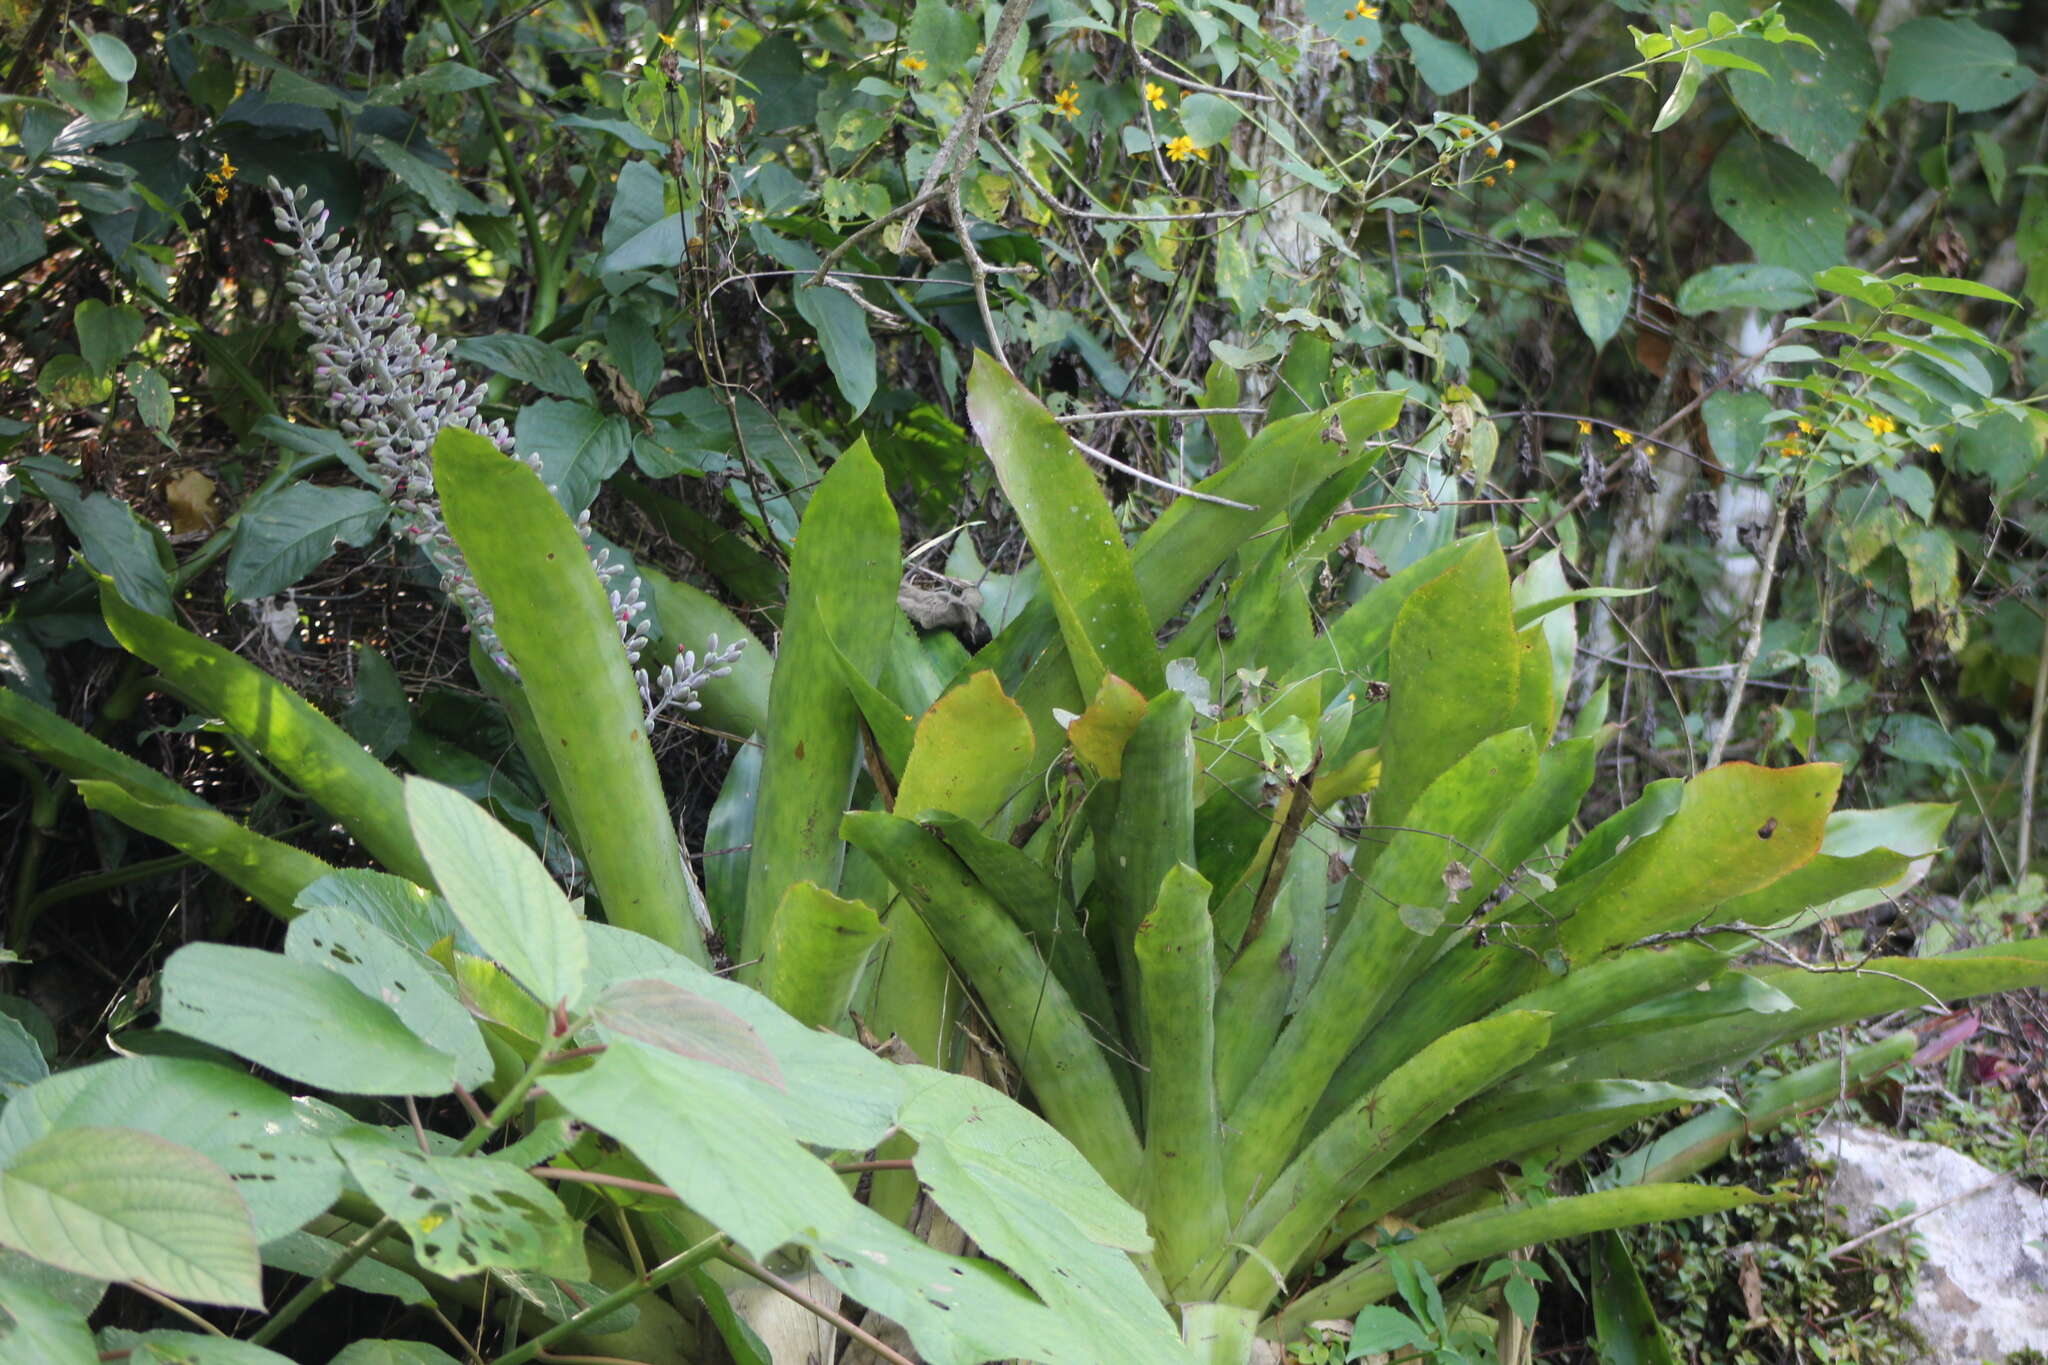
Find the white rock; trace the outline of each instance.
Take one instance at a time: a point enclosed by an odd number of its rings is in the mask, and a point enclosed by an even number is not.
[[[1873,1130],[1840,1123],[1824,1125],[1807,1145],[1810,1155],[1837,1163],[1827,1203],[1842,1207],[1847,1233],[1857,1236],[1878,1226],[1905,1204],[1930,1212],[1908,1225],[1924,1242],[1927,1258],[1920,1271],[1914,1303],[1906,1318],[1928,1342],[1926,1365],[1981,1365],[2025,1348],[2048,1351],[2048,1205],[2048,1200],[1961,1154],[1935,1144],[1907,1141]]]

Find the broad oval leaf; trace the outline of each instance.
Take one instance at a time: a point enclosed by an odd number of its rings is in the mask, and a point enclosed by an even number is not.
[[[130,1280],[174,1298],[245,1308],[262,1307],[258,1248],[248,1211],[226,1173],[197,1152],[148,1133],[118,1128],[73,1128],[55,1132],[15,1154],[0,1171],[0,1242],[62,1269],[107,1280]]]
[[[1726,309],[1751,308],[1782,311],[1800,307],[1814,300],[1815,290],[1799,272],[1783,266],[1748,263],[1713,266],[1688,278],[1681,286],[1675,303],[1679,311],[1689,317]]]
[[[1832,0],[1785,0],[1779,8],[1789,26],[1815,44],[1743,42],[1740,51],[1763,71],[1732,71],[1727,78],[1730,93],[1738,107],[1762,130],[1782,140],[1822,171],[1860,138],[1878,93],[1878,70],[1863,23]],[[1723,1],[1720,9],[1736,18],[1747,18],[1751,10]]]
[[[239,528],[227,565],[226,578],[230,599],[244,602],[271,596],[296,584],[343,545],[358,547],[368,544],[390,513],[389,505],[373,490],[294,482],[254,500],[240,513]]]
[[[580,367],[567,355],[535,337],[514,333],[501,333],[488,336],[462,339],[455,344],[456,355],[462,359],[480,364],[502,375],[531,384],[545,393],[562,398],[592,401],[594,395]]]
[[[2040,79],[2019,61],[2012,44],[1998,34],[1969,20],[1930,17],[1907,20],[1889,32],[1889,57],[1878,99],[1880,108],[1906,97],[1953,104],[1962,114],[1999,108],[2028,91]]]
[[[544,1004],[580,1004],[587,955],[578,918],[536,855],[525,844],[473,802],[449,788],[414,776],[406,781],[406,803],[414,834],[453,912],[488,956],[502,964]]]
[[[163,1026],[238,1054],[291,1078],[338,1093],[419,1096],[447,1094],[460,1068],[456,1058],[420,1040],[388,1005],[363,993],[334,973],[259,950],[198,942],[174,953],[161,975]]]
[[[1761,262],[1789,268],[1806,278],[1843,261],[1850,215],[1836,186],[1814,166],[1789,148],[1739,135],[1717,156],[1709,177],[1709,193],[1716,214],[1750,246]]]
[[[286,935],[285,956],[333,972],[367,995],[387,1004],[417,1039],[456,1058],[455,1080],[466,1088],[477,1088],[492,1074],[493,1064],[480,1032],[458,997],[451,977],[431,958],[353,913],[335,907],[311,910],[293,922]]]

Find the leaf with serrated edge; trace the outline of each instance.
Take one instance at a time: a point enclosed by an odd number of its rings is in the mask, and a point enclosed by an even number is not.
[[[262,1298],[257,1244],[246,1208],[225,1171],[193,1150],[134,1129],[78,1128],[55,1132],[16,1154],[0,1172],[0,1242],[65,1270],[113,1281],[131,1281],[175,1298],[236,1307],[261,1308]]]

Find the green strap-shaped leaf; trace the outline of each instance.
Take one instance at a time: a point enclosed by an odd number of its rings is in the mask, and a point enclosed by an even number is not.
[[[1441,929],[1448,890],[1443,876],[1462,849],[1482,846],[1502,813],[1501,801],[1528,784],[1537,768],[1533,740],[1526,730],[1514,730],[1480,744],[1442,776],[1414,804],[1411,826],[1391,836],[1371,871],[1347,890],[1347,914],[1312,989],[1230,1116],[1227,1179],[1232,1198],[1243,1199],[1269,1180],[1271,1170],[1292,1155],[1313,1107],[1362,1032],[1393,1006],[1454,926]],[[1467,1020],[1442,1018],[1417,1047]]]
[[[1262,1306],[1278,1292],[1270,1267],[1290,1270],[1311,1248],[1363,1182],[1383,1169],[1452,1109],[1493,1084],[1540,1051],[1548,1040],[1548,1017],[1530,1012],[1515,1012],[1453,1030],[1435,1041],[1329,1126],[1276,1179],[1234,1230],[1235,1240],[1256,1242],[1260,1255],[1248,1258],[1218,1298],[1247,1307]]]
[[[33,701],[16,689],[0,687],[0,736],[71,778],[106,781],[157,804],[180,804],[199,809],[211,809],[206,802],[161,773],[112,748],[64,718]]]
[[[1626,1243],[1618,1231],[1608,1230],[1594,1239],[1594,1262],[1590,1279],[1597,1337],[1603,1357],[1619,1365],[1678,1365]]]
[[[88,806],[175,847],[234,884],[282,920],[295,917],[298,893],[335,870],[322,859],[291,845],[260,835],[220,812],[179,802],[163,803],[110,782],[84,780],[75,785]]]
[[[1572,915],[1559,932],[1560,944],[1576,961],[1647,934],[1688,927],[1698,910],[1764,887],[1806,864],[1819,851],[1840,781],[1840,769],[1834,764],[1811,764],[1776,770],[1735,762],[1707,772],[1687,783],[1677,811],[1654,833],[1630,845],[1595,873],[1599,883],[1571,905]],[[1556,914],[1565,902],[1554,897],[1546,902]]]
[[[1124,678],[1149,697],[1165,686],[1149,616],[1144,607],[1123,535],[1092,470],[1059,423],[1003,366],[979,352],[968,385],[968,410],[974,426],[1034,550],[1082,691],[1092,694],[1108,672]]]
[[[1112,930],[1121,979],[1129,983],[1138,980],[1133,947],[1140,920],[1154,909],[1162,882],[1177,864],[1196,864],[1193,794],[1197,771],[1191,727],[1195,716],[1189,699],[1179,692],[1162,692],[1152,700],[1122,754],[1122,776],[1114,786],[1114,813],[1105,839],[1098,828],[1097,848],[1107,855],[1097,863],[1097,883],[1110,893],[1113,912]],[[1135,1039],[1147,1036],[1142,1024],[1142,992],[1129,992],[1122,1001],[1127,1027]],[[1091,809],[1110,809],[1102,804],[1112,793],[1103,789],[1091,802]]]
[[[1481,740],[1510,726],[1519,689],[1519,660],[1505,559],[1496,536],[1477,537],[1448,570],[1418,588],[1399,612],[1391,637],[1388,710],[1380,745],[1384,775],[1374,798],[1374,823],[1399,826],[1422,791]]]
[[[1435,1275],[1514,1249],[1615,1228],[1695,1217],[1761,1201],[1765,1197],[1745,1188],[1662,1183],[1551,1200],[1543,1204],[1494,1209],[1451,1220],[1399,1245],[1400,1254]],[[1291,1301],[1284,1312],[1262,1324],[1262,1336],[1288,1340],[1316,1320],[1347,1316],[1396,1292],[1393,1270],[1383,1258],[1359,1264]]]
[[[1123,1050],[1117,1031],[1117,1013],[1100,962],[1086,937],[1084,927],[1056,877],[1028,853],[981,829],[976,821],[942,812],[923,812],[918,821],[937,835],[1011,917],[1037,952],[1049,962],[1054,973],[1099,1037],[1112,1041],[1106,1052],[1133,1113],[1139,1106],[1134,1071],[1120,1055]]]
[[[978,672],[934,703],[918,722],[896,795],[896,811],[914,818],[928,812],[946,812],[975,823],[988,821],[1019,789],[1028,785],[1034,768],[1035,741],[1026,714],[1003,691],[993,672]],[[873,1025],[883,1035],[898,1034],[925,1063],[946,1069],[958,1004],[944,950],[916,914],[890,912],[890,939],[880,961]]]
[[[665,532],[676,539],[714,577],[746,605],[767,610],[779,620],[785,578],[775,563],[757,550],[737,531],[729,530],[680,501],[652,489],[629,475],[612,479],[607,485],[648,514]]]
[[[790,886],[777,910],[769,941],[767,977],[770,999],[801,1021],[813,1027],[836,1029],[843,1025],[855,983],[873,948],[887,934],[876,911],[863,901],[843,899],[805,881]]]
[[[1431,1129],[1404,1159],[1367,1183],[1331,1226],[1321,1245],[1326,1251],[1343,1245],[1378,1219],[1486,1167],[1536,1151],[1596,1125],[1621,1128],[1685,1105],[1710,1104],[1723,1098],[1719,1091],[1633,1081],[1593,1081],[1559,1086],[1497,1090]]]
[[[1116,1191],[1128,1198],[1136,1189],[1140,1166],[1139,1140],[1102,1051],[1064,988],[1004,911],[936,837],[908,820],[876,812],[850,813],[841,826],[845,839],[876,860],[913,905],[954,964],[979,993],[1004,1040],[1009,1057],[1019,1066],[1046,1116]]]
[[[1370,438],[1398,421],[1405,397],[1392,391],[1360,395],[1328,409],[1267,423],[1228,466],[1196,486],[1198,490],[1245,506],[1236,507],[1190,498],[1175,499],[1140,537],[1132,550],[1133,571],[1152,628],[1162,628],[1219,566],[1254,536],[1340,472],[1379,456],[1385,447],[1369,447]],[[1080,711],[1087,696],[1076,683],[1051,603],[1040,595],[976,658],[976,666],[992,668],[1013,687],[1041,739],[1041,756],[1049,761],[1060,739],[1051,708]]]
[[[1170,1288],[1226,1238],[1227,1224],[1222,1191],[1221,1120],[1216,1091],[1215,953],[1208,904],[1211,887],[1189,866],[1182,862],[1166,871],[1153,909],[1136,928],[1134,954],[1146,1028],[1145,1182],[1147,1209],[1159,1238],[1157,1265]]]
[[[1794,1009],[1768,1014],[1732,1014],[1703,1027],[1690,1022],[1604,1031],[1605,1036],[1588,1034],[1585,1047],[1546,1068],[1545,1076],[1559,1081],[1616,1076],[1679,1081],[1729,1065],[1777,1043],[1815,1034],[1825,1029],[1940,999],[1944,1002],[2048,984],[2048,939],[2034,938],[1922,959],[1887,959],[1882,970],[1844,969],[1818,973],[1792,968],[1758,974],[1761,981],[1793,1000]]]
[[[745,919],[738,960],[753,963],[765,956],[774,915],[787,888],[803,880],[830,891],[838,888],[843,851],[836,827],[849,802],[860,738],[858,708],[842,678],[840,654],[869,679],[880,673],[899,582],[899,527],[879,466],[862,440],[847,450],[821,481],[804,512],[791,560],[788,604],[771,686],[748,878]],[[758,969],[742,968],[743,978],[758,975]]]
[[[1643,1149],[1628,1153],[1602,1173],[1601,1183],[1623,1185],[1658,1183],[1691,1178],[1724,1156],[1734,1145],[1768,1131],[1798,1115],[1829,1104],[1912,1057],[1920,1044],[1912,1030],[1903,1031],[1842,1056],[1831,1056],[1746,1092],[1739,1107],[1716,1107],[1676,1127]]]
[[[610,604],[568,515],[532,470],[474,433],[452,428],[442,431],[434,446],[435,478],[449,527],[493,609],[495,630],[514,665],[607,918],[707,962],[700,931],[692,921],[681,855],[646,731],[642,703],[623,650]]]
[[[169,621],[134,608],[102,578],[101,605],[109,629],[124,648],[157,667],[181,697],[216,716],[347,829],[387,870],[423,884],[432,882],[405,820],[400,780],[350,736],[291,689],[251,663]]]

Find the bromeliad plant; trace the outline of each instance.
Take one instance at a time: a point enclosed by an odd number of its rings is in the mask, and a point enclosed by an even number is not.
[[[1555,557],[1511,577],[1497,537],[1430,517],[1408,563],[1347,604],[1321,570],[1371,515],[1351,508],[1403,399],[1368,393],[1315,412],[1276,407],[1255,435],[1216,416],[1223,465],[1127,545],[1082,453],[1009,373],[984,359],[969,382],[970,415],[1037,557],[1040,591],[976,659],[898,610],[899,528],[876,461],[858,444],[836,461],[805,508],[757,741],[712,814],[719,846],[749,846],[698,885],[682,854],[613,610],[573,519],[531,469],[473,430],[444,428],[431,446],[438,504],[513,670],[474,651],[588,883],[586,921],[512,835],[447,791],[397,776],[280,682],[101,583],[112,635],[346,829],[386,873],[346,872],[256,833],[12,692],[0,691],[0,731],[70,775],[90,806],[177,845],[292,923],[283,957],[199,944],[173,956],[162,983],[165,1026],[337,1095],[487,1094],[465,1137],[362,1126],[211,1064],[135,1058],[49,1079],[10,1103],[0,1133],[0,1241],[70,1271],[204,1302],[251,1303],[253,1252],[313,1278],[268,1324],[377,1264],[410,1262],[447,1309],[500,1282],[557,1323],[500,1356],[520,1361],[561,1340],[642,1360],[760,1359],[717,1267],[835,1290],[901,1325],[926,1361],[1249,1360],[1257,1336],[1283,1339],[1395,1293],[1398,1266],[1439,1274],[1547,1239],[1730,1207],[1757,1195],[1681,1183],[1725,1132],[1562,1198],[1493,1175],[1583,1153],[1642,1117],[1720,1096],[1690,1087],[1773,1043],[1895,1008],[2048,980],[2048,944],[1887,963],[1884,973],[1745,964],[1741,953],[1881,893],[1935,851],[1945,809],[1834,812],[1836,768],[1729,766],[1665,784],[1583,833],[1573,825],[1607,733],[1596,703],[1555,743],[1575,650],[1572,592]],[[1045,1123],[966,1079],[966,985]],[[202,1267],[75,1251],[142,1214],[147,1230],[212,1256]],[[232,1087],[305,1141],[305,1152],[249,1155],[219,1100]],[[945,1255],[907,1235],[924,1188],[992,1261]],[[139,1164],[178,1173],[184,1191],[130,1208],[114,1195]],[[894,1070],[845,1038],[857,1019],[937,1070]],[[1473,427],[1447,419],[1425,436],[1455,465]],[[159,1093],[173,1113],[74,1098]],[[739,983],[705,972],[720,938],[734,949]],[[521,1172],[534,1168],[583,1198],[558,1204]],[[1392,1225],[1416,1230],[1391,1261],[1376,1241]]]

